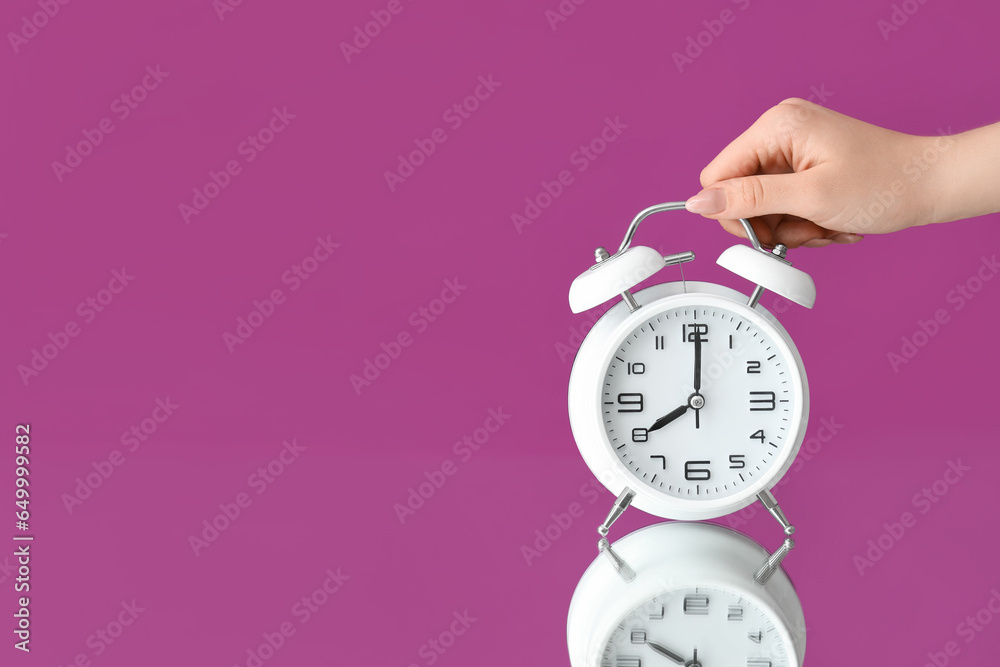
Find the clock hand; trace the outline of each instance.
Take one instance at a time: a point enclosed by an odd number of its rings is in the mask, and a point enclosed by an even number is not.
[[[666,657],[679,664],[684,664],[685,662],[684,658],[664,647],[654,642],[647,641],[646,644],[655,652]]]
[[[700,393],[701,383],[701,361],[702,343],[700,335],[695,337],[695,350],[694,373],[694,385],[695,393]]]
[[[704,403],[704,399],[700,392],[702,376],[702,339],[700,333],[696,331],[694,337],[694,394],[689,398],[689,402],[692,408],[695,409],[695,428],[700,430],[700,410]]]
[[[662,428],[682,415],[688,410],[689,406],[688,405],[684,405],[677,408],[666,415],[656,420],[652,426],[647,429],[647,432],[652,432]]]

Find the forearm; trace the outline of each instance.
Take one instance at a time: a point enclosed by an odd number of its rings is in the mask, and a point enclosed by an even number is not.
[[[935,150],[940,156],[929,170],[928,193],[933,199],[929,222],[945,222],[979,216],[1000,211],[1000,123],[996,123],[951,137],[925,137],[923,151],[925,157],[930,157]]]

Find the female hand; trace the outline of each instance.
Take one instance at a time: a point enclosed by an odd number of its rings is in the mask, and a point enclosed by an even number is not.
[[[739,218],[749,218],[762,244],[816,247],[837,243],[856,243],[866,234],[888,233],[914,226],[983,214],[1000,209],[1000,196],[993,185],[1000,174],[1000,123],[956,136],[921,137],[894,132],[843,115],[807,101],[789,98],[763,114],[750,128],[728,146],[701,172],[702,191],[687,201],[687,210],[718,220],[728,232],[745,237]]]

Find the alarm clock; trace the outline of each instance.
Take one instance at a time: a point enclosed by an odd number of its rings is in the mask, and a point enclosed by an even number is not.
[[[626,584],[601,557],[592,562],[573,593],[566,627],[571,667],[647,667],[677,665],[700,667],[746,666],[751,667],[802,667],[807,639],[801,603],[787,574],[779,567],[764,586],[754,580],[756,565],[768,552],[756,542],[732,530],[712,524],[669,522],[640,529],[615,542],[614,550],[634,567],[635,579]]]
[[[693,261],[694,252],[664,256],[650,248],[630,245],[640,222],[653,213],[685,208],[682,201],[645,208],[632,222],[618,251],[613,256],[601,247],[596,252],[597,263],[573,281],[568,299],[575,314],[621,297],[594,325],[579,348],[570,376],[568,398],[571,429],[585,462],[602,484],[619,497],[613,510],[600,530],[602,551],[608,547],[606,536],[613,521],[630,505],[664,518],[683,520],[709,519],[732,513],[759,499],[782,526],[786,536],[795,532],[770,491],[792,464],[804,438],[809,411],[808,383],[801,356],[781,323],[758,302],[766,288],[810,309],[817,294],[812,277],[791,265],[782,244],[770,251],[761,246],[748,220],[741,220],[752,246],[732,246],[719,257],[718,264],[756,284],[750,297],[728,287],[704,282],[681,281],[654,285],[633,294],[629,290],[665,267]],[[794,544],[787,539],[782,548],[786,551]]]

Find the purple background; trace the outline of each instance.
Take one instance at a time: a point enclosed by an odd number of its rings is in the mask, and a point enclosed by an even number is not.
[[[41,10],[33,0],[4,3],[0,26],[32,36],[3,46],[0,275],[3,291],[4,521],[12,536],[14,426],[32,424],[31,656],[12,649],[13,558],[0,556],[0,602],[5,614],[4,664],[91,665],[247,664],[267,633],[295,628],[266,665],[449,665],[568,664],[563,633],[570,593],[595,554],[595,530],[613,499],[588,489],[592,480],[571,439],[564,400],[573,351],[593,314],[571,315],[567,289],[598,245],[617,245],[630,218],[646,205],[693,196],[700,168],[765,110],[788,96],[806,97],[870,122],[913,133],[960,132],[998,119],[996,3],[931,3],[839,2],[584,3],[553,29],[546,15],[558,2],[410,2],[348,63],[340,47],[387,2],[244,2],[222,15],[210,0],[70,2],[34,32],[21,22]],[[791,254],[819,286],[815,311],[789,306],[780,316],[802,351],[812,389],[811,452],[776,493],[799,530],[799,547],[786,562],[803,600],[809,631],[808,665],[922,664],[954,642],[951,664],[984,665],[1000,653],[1000,619],[984,611],[979,632],[958,627],[1000,590],[995,386],[998,280],[976,285],[976,273],[999,246],[996,216]],[[637,241],[669,252],[696,251],[686,276],[748,290],[750,285],[714,266],[714,257],[735,240],[710,221],[678,212],[644,226]],[[511,218],[565,168],[574,180],[533,223],[516,230]],[[447,140],[391,191],[383,174],[440,127]],[[252,502],[197,556],[189,540],[242,492]],[[52,166],[107,117],[115,129],[61,180]],[[522,550],[575,502],[584,514],[529,565]],[[179,209],[232,159],[240,172],[188,222]],[[224,336],[277,288],[285,299],[244,342],[227,344]],[[941,309],[949,319],[908,362],[894,369],[887,358]],[[457,129],[442,115],[490,75],[500,85]],[[628,126],[582,173],[572,154],[599,135],[608,117]],[[443,466],[453,473],[416,512],[400,520],[394,507]],[[267,125],[276,107],[295,116],[251,162],[240,144]],[[356,391],[350,380],[404,332],[409,342],[374,381]],[[303,624],[293,607],[338,570],[349,578]],[[315,251],[318,236],[339,245],[296,290],[281,277]],[[117,450],[121,465],[70,513],[64,499]],[[178,407],[133,451],[120,439],[167,398]],[[467,461],[452,446],[484,426],[491,408],[511,416]],[[71,321],[80,328],[36,376],[18,372]],[[156,65],[169,74],[122,120],[120,101]],[[293,440],[305,449],[262,489],[254,474]],[[969,468],[934,505],[913,499],[943,477],[951,461]],[[465,611],[477,620],[440,655],[427,645]],[[110,645],[96,639],[132,600],[144,610]],[[759,512],[738,527],[771,546],[780,537],[772,520]],[[860,574],[857,560],[880,540],[892,548]],[[654,519],[634,510],[614,529],[617,537]],[[121,267],[135,277],[120,294],[101,293]],[[906,511],[917,521],[898,541],[885,531]],[[448,280],[464,287],[442,313],[435,302]],[[971,280],[980,291],[961,304],[952,289]],[[88,322],[86,298],[114,298]],[[840,424],[834,437],[819,441],[822,418]],[[689,48],[697,57],[679,69],[672,54]],[[422,306],[439,314],[421,325]]]

